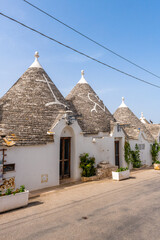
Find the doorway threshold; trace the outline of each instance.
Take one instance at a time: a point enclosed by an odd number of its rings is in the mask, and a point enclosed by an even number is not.
[[[72,178],[67,178],[65,179],[61,179],[60,181],[60,185],[66,184],[69,183],[73,183],[77,181],[78,180],[76,180]]]

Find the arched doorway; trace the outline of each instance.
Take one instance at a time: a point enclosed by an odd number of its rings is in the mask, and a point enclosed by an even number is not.
[[[70,178],[71,173],[70,175],[71,167],[70,169],[71,157],[71,137],[61,137],[60,140],[60,166],[59,164],[60,172],[60,178],[61,180],[66,178]]]
[[[66,126],[62,131],[60,137],[60,146],[59,163],[59,174],[60,180],[71,178],[74,178],[75,165],[74,160],[75,151],[74,136],[74,131],[71,126]]]

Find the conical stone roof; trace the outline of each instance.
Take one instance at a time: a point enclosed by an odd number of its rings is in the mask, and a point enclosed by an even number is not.
[[[159,141],[158,137],[159,139],[160,129],[160,124],[157,124],[149,123],[149,121],[147,121],[147,120],[144,116],[142,111],[141,114],[140,121],[144,124],[147,129],[151,134],[156,141],[158,140]]]
[[[123,125],[124,125],[123,127],[129,138],[133,139],[137,139],[138,135],[139,135],[138,133],[140,130],[145,133],[146,136],[148,141],[151,142],[155,141],[154,140],[151,134],[147,129],[145,126],[135,115],[126,105],[124,102],[124,98],[122,98],[122,103],[119,107],[115,112],[113,115],[117,122],[118,122]]]
[[[147,129],[151,134],[156,141],[160,140],[158,139],[160,134],[160,124],[145,124],[145,126]]]
[[[82,70],[81,72],[82,76],[80,80],[75,87],[74,87],[66,98],[66,100],[70,101],[74,106],[79,116],[80,114],[81,116],[78,120],[78,122],[83,132],[92,134],[100,132],[110,132],[110,123],[111,121],[115,121],[112,115],[109,111],[105,106],[103,102],[102,102],[94,91],[84,78],[84,71]]]
[[[66,101],[55,85],[51,80],[38,61],[38,54],[36,51],[35,57],[35,61],[27,70],[0,100],[0,129],[1,135],[15,136],[17,146],[18,145],[24,145],[43,144],[48,142],[53,141],[53,137],[47,135],[47,131],[49,130],[56,118],[59,113],[66,110],[67,103]]]

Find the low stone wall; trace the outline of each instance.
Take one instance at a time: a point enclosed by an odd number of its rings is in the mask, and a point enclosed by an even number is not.
[[[91,177],[81,177],[81,181],[83,182],[94,181],[99,179],[98,176],[93,176]]]
[[[99,179],[108,178],[112,177],[112,171],[115,171],[119,168],[116,166],[111,165],[109,162],[102,162],[97,165],[96,174],[97,175]]]

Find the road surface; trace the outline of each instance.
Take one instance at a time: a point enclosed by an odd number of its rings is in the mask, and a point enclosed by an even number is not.
[[[153,240],[160,240],[160,172],[150,169],[132,173],[131,178],[120,182],[115,182],[106,179],[101,181],[86,183],[65,187],[55,190],[49,194],[43,195],[37,198],[30,199],[28,207],[8,212],[0,215],[0,240],[67,240]]]

